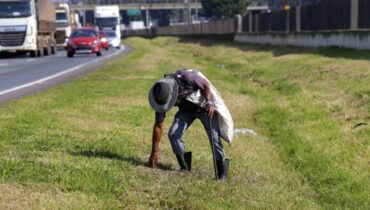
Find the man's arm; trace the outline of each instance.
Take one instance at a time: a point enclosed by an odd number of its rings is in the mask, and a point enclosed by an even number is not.
[[[204,94],[207,101],[206,107],[207,111],[207,114],[209,118],[213,118],[212,117],[214,113],[214,109],[212,105],[213,105],[211,100],[212,95],[211,94],[210,85],[206,79],[203,86],[204,90]]]
[[[190,74],[187,74],[188,76],[189,81],[197,88],[201,89],[201,90],[204,95],[207,102],[206,107],[207,114],[209,118],[213,118],[212,117],[214,113],[214,110],[212,102],[212,98],[210,84],[207,79],[204,78],[197,73],[199,72],[194,72]]]
[[[163,131],[163,121],[161,122],[155,122],[154,127],[153,125],[152,143],[152,148],[150,157],[148,163],[150,168],[156,168],[157,164],[158,154],[158,149],[160,141]]]

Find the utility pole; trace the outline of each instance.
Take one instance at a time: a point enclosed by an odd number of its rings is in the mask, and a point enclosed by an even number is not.
[[[301,31],[301,12],[302,4],[302,0],[299,0],[298,3],[297,7],[296,8],[296,31],[299,32]]]
[[[356,30],[358,29],[358,25],[359,9],[359,0],[351,0],[351,20],[350,29],[352,30]]]
[[[284,7],[284,11],[286,11],[286,32],[289,33],[290,31],[290,15],[291,17],[290,10],[291,8],[289,4],[285,4]]]
[[[191,23],[191,10],[189,0],[184,0],[184,10],[185,18],[184,18],[187,25],[190,25]]]
[[[83,9],[79,10],[79,15],[80,15],[82,19],[81,23],[82,22],[81,24],[84,26],[86,25],[86,14],[85,10],[81,10]],[[81,0],[80,2],[79,0],[78,5],[82,7],[83,3],[84,4]]]
[[[185,20],[187,27],[187,32],[190,33],[191,33],[191,9],[189,0],[184,0],[184,13],[186,17],[185,16]]]

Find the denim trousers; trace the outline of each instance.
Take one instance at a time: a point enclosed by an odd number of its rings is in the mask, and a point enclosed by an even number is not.
[[[179,155],[183,155],[185,151],[184,141],[183,139],[183,135],[187,129],[191,126],[195,119],[199,119],[203,125],[206,132],[211,145],[211,148],[215,149],[215,154],[216,160],[225,160],[225,155],[222,143],[220,137],[220,131],[218,121],[218,115],[216,111],[211,119],[208,118],[207,113],[203,112],[195,113],[187,112],[179,110],[175,115],[173,123],[169,131],[168,135],[174,154]],[[212,141],[214,146],[212,147]],[[211,123],[211,128],[209,127]],[[213,136],[213,141],[211,140]]]

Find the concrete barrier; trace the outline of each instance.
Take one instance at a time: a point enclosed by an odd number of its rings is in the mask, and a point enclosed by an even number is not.
[[[370,31],[329,31],[327,32],[306,32],[284,33],[239,33],[235,35],[235,41],[240,42],[256,44],[260,44],[281,45],[287,46],[308,47],[342,47],[355,49],[362,50],[370,50]]]

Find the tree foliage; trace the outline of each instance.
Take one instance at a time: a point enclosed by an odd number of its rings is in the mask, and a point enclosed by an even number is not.
[[[237,14],[241,14],[245,11],[247,4],[250,1],[246,0],[201,0],[202,4],[205,15],[205,16],[210,17],[215,17],[219,18],[224,17],[232,17]]]

